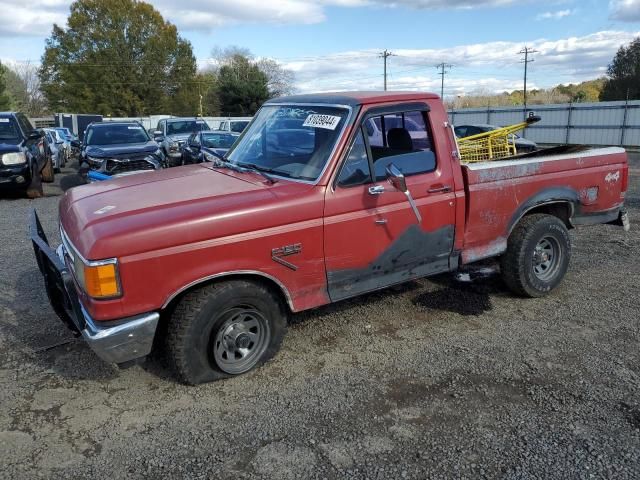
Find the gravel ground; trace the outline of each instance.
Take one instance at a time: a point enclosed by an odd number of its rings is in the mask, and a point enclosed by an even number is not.
[[[0,478],[157,478],[161,477],[306,479],[311,478],[640,478],[640,309],[637,291],[640,285],[640,229],[634,228],[628,233],[609,225],[573,231],[574,254],[566,281],[548,298],[532,300],[514,298],[496,276],[474,270],[460,279],[452,275],[441,276],[295,316],[280,354],[263,368],[239,378],[196,387],[177,385],[158,358],[123,371],[100,362],[82,341],[73,339],[50,309],[27,237],[26,218],[30,208],[37,207],[46,231],[55,239],[59,184],[45,186],[47,197],[38,200],[2,199],[0,207]],[[628,200],[632,224],[640,225],[640,155],[633,159]],[[57,175],[68,184],[72,176]]]

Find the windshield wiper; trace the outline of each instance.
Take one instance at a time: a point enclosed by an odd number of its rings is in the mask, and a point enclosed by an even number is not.
[[[237,166],[247,169],[251,170],[261,175],[266,179],[272,184],[276,183],[276,180],[272,176],[268,175],[269,172],[273,172],[273,169],[252,163],[238,163]]]
[[[277,183],[275,179],[266,173],[273,170],[266,167],[262,167],[251,163],[241,163],[235,164],[230,161],[225,155],[221,155],[213,163],[214,166],[220,168],[227,168],[234,171],[241,173],[245,173],[248,171],[252,171],[259,174],[265,178],[271,184]]]

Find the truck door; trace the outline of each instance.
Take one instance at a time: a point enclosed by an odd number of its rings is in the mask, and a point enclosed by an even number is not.
[[[325,198],[324,234],[325,238],[325,260],[329,297],[335,301],[412,279],[449,270],[449,263],[454,243],[455,205],[451,164],[448,158],[437,159],[430,127],[428,107],[424,104],[411,104],[403,106],[376,108],[365,113]],[[404,193],[395,190],[387,180],[386,169],[392,164],[405,174],[407,185],[421,218],[420,222]]]

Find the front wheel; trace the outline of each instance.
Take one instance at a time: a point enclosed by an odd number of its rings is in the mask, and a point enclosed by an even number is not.
[[[199,384],[245,373],[271,359],[278,351],[285,335],[287,324],[286,310],[279,299],[265,285],[243,280],[212,284],[190,292],[177,305],[168,325],[165,350],[170,364],[184,383]]]
[[[564,223],[556,217],[544,214],[532,214],[521,220],[509,237],[507,250],[501,259],[501,270],[503,278],[508,287],[518,295],[533,297],[540,297],[546,295],[559,285],[567,271],[571,254],[571,246],[568,230]]]

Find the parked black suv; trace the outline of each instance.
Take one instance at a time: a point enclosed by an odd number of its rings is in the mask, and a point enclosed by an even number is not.
[[[27,117],[23,113],[15,112],[0,112],[0,190],[22,190],[32,199],[43,195],[41,181],[53,181],[53,166],[50,158],[47,154],[48,149],[42,134],[34,129]]]
[[[80,168],[85,164],[91,169],[107,175],[122,175],[163,168],[165,162],[164,155],[156,142],[150,138],[147,132],[139,122],[101,122],[90,124],[85,131],[82,143],[71,142],[80,149]]]

